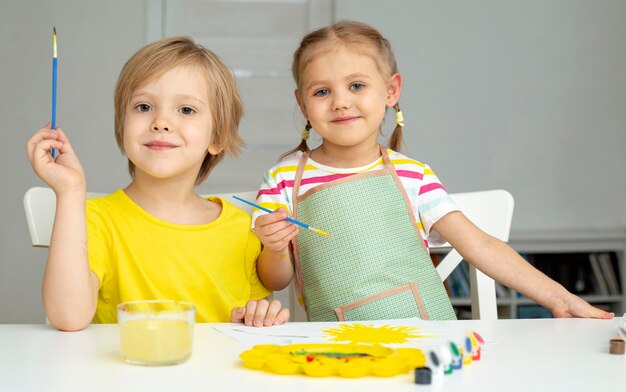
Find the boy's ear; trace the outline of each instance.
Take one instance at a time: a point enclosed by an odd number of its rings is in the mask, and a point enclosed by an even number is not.
[[[388,87],[387,94],[387,107],[393,107],[398,101],[401,93],[402,85],[402,78],[400,73],[396,73],[391,76]]]
[[[223,151],[224,147],[220,145],[216,144],[211,144],[208,148],[208,152],[212,155],[217,155]]]
[[[299,106],[303,115],[307,120],[308,118],[306,108],[301,98],[298,90],[294,90],[294,95]]]

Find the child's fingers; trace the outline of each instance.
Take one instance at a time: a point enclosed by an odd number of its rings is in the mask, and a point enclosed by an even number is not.
[[[54,140],[58,139],[58,134],[56,134],[48,128],[49,129],[43,128],[38,131],[27,141],[26,146],[28,155],[31,156],[35,150],[38,144],[39,143],[45,140],[53,139]]]
[[[72,152],[73,154],[73,148],[69,140],[66,135],[61,128],[57,128],[56,131],[52,131],[58,134],[58,140],[62,142],[63,142],[63,148],[59,150],[61,151],[59,152],[64,153]]]
[[[277,246],[281,247],[285,246],[289,241],[296,236],[299,228],[295,225],[290,223],[279,230],[270,233],[262,229],[259,234],[259,238],[263,241],[264,245]]]
[[[269,307],[269,303],[265,298],[260,300],[256,301],[256,308],[252,320],[252,326],[259,327],[263,326],[264,319]]]
[[[269,304],[269,306],[264,318],[263,323],[264,326],[270,326],[274,324],[275,319],[280,311],[282,306],[279,300],[273,299]]]
[[[274,325],[279,325],[289,321],[290,315],[290,310],[287,308],[282,308],[277,315],[274,320],[273,326]]]
[[[236,307],[238,308],[234,308],[231,312],[231,323],[243,323],[246,312],[246,308],[244,307]]]
[[[246,314],[244,317],[244,324],[250,326],[259,327],[263,325],[263,316],[257,316],[261,311],[264,315],[267,310],[268,305],[267,301],[262,299],[258,301],[252,300],[248,301],[246,305]]]
[[[49,153],[51,149],[62,149],[64,144],[58,140],[52,139],[44,139],[29,147],[30,151],[28,152],[30,161],[33,166],[37,166],[38,162],[47,161],[47,160],[51,161],[53,160]]]

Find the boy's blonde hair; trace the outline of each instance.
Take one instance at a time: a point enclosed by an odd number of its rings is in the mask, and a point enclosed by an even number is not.
[[[209,107],[211,112],[213,129],[212,143],[224,148],[218,155],[207,153],[195,181],[196,186],[201,183],[208,177],[210,172],[223,158],[225,154],[236,155],[245,144],[238,133],[238,126],[243,113],[243,105],[233,75],[217,55],[198,44],[188,37],[177,36],[160,40],[144,46],[127,61],[120,74],[116,86],[114,96],[115,120],[115,134],[117,143],[123,154],[124,123],[127,110],[132,94],[138,87],[155,79],[177,66],[186,65],[196,65],[205,70]],[[128,163],[130,176],[134,178],[135,166],[129,159]]]
[[[302,74],[307,65],[317,57],[334,50],[339,44],[358,53],[373,58],[379,71],[383,77],[388,78],[398,72],[396,60],[389,42],[378,30],[366,24],[353,21],[341,21],[331,25],[314,31],[306,35],[301,41],[298,49],[294,52],[292,66],[292,73],[298,93],[302,92]],[[394,150],[399,151],[402,143],[402,127],[398,125],[394,130],[389,141],[389,147]],[[304,137],[299,146],[281,156],[282,158],[298,151],[310,151]],[[398,112],[400,108],[397,103],[393,108]],[[306,129],[310,129],[308,122]]]

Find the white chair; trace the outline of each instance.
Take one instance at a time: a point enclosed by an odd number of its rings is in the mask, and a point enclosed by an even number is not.
[[[509,192],[502,190],[492,190],[477,192],[451,194],[451,196],[468,218],[485,232],[503,241],[508,242],[514,204],[513,198]],[[35,187],[28,190],[24,197],[24,207],[32,245],[39,247],[49,247],[50,239],[54,218],[56,202],[55,194],[51,189],[42,187]],[[497,319],[497,307],[494,281],[490,278],[470,265],[470,278],[472,313],[474,319],[490,320]],[[273,296],[289,307],[294,321],[306,321],[306,315],[302,307],[297,304],[295,291],[292,285],[279,292],[274,292]],[[463,259],[453,248],[436,268],[441,278],[445,280]],[[246,192],[228,193],[216,195],[231,201],[248,213],[252,213],[252,207],[244,203],[240,203],[231,198],[233,194],[253,202],[256,197],[256,191]],[[103,195],[102,193],[88,193],[88,197],[95,197]],[[441,248],[445,249],[450,248],[449,243],[435,249]]]
[[[508,243],[514,207],[514,199],[508,191],[502,190],[490,190],[476,192],[449,194],[469,220],[486,233]],[[472,319],[489,320],[498,319],[495,284],[494,280],[475,268],[470,263],[469,267]],[[447,278],[463,259],[456,250],[452,249],[437,266],[437,270],[443,282]],[[451,247],[448,243],[438,247],[434,247],[431,249],[447,249]]]

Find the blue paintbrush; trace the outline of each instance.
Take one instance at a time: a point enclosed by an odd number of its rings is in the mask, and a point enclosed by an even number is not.
[[[51,129],[56,130],[56,116],[57,86],[57,38],[56,29],[57,28],[53,27],[53,48],[52,71],[52,110]],[[55,149],[51,149],[51,155],[54,159],[56,154]]]
[[[326,236],[330,235],[326,232],[308,225],[308,224],[304,223],[290,217],[287,217],[286,220],[304,228],[311,230],[317,233]],[[270,213],[275,212],[271,210],[241,198],[237,196],[233,196],[233,198],[257,208],[261,210]]]

